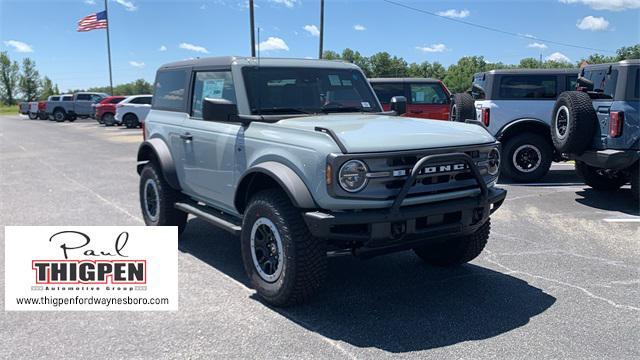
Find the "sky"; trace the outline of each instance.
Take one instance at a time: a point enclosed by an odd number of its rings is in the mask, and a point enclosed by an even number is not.
[[[596,51],[552,44],[547,41],[566,43],[614,52],[617,48],[640,43],[640,0],[434,1],[392,0],[401,4],[442,15],[437,17],[394,5],[382,0],[326,0],[324,48],[340,52],[347,47],[359,51],[366,56],[382,51],[402,57],[409,62],[437,61],[447,66],[468,55],[480,55],[490,62],[516,63],[526,57],[578,61]],[[250,42],[248,0],[108,0],[114,85],[142,78],[153,82],[156,69],[164,63],[196,57],[232,55],[250,56]],[[20,0],[0,0],[0,51],[7,51],[12,59],[33,58],[41,75],[49,76],[63,90],[108,85],[108,67],[105,29],[81,33],[76,31],[77,21],[90,14],[104,9],[104,0]],[[318,57],[319,0],[256,0],[255,21],[260,30],[261,57]],[[447,20],[457,19],[521,35],[511,36]]]

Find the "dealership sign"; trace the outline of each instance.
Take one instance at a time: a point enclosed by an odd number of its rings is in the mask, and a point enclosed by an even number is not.
[[[39,226],[6,226],[5,231],[5,310],[125,310],[129,311],[178,310],[177,242],[177,227],[111,226],[81,226],[61,227]]]

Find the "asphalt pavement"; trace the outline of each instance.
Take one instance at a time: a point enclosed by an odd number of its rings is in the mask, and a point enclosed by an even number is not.
[[[640,351],[640,217],[628,186],[616,192],[597,192],[586,187],[574,173],[572,164],[555,164],[544,182],[533,184],[500,184],[509,191],[505,204],[492,216],[492,232],[486,251],[473,262],[458,269],[444,270],[427,266],[409,251],[362,261],[351,257],[330,258],[327,286],[309,305],[281,310],[262,304],[249,287],[241,262],[239,240],[198,219],[191,219],[179,245],[179,312],[2,312],[0,319],[0,358],[125,358],[129,359],[216,358],[378,359],[382,358],[529,359],[639,359]],[[138,202],[138,176],[135,170],[137,147],[142,138],[140,129],[106,128],[89,119],[62,123],[27,119],[19,116],[1,116],[0,121],[0,225],[142,225]],[[0,266],[0,281],[4,289],[4,266]],[[0,258],[4,264],[4,231]]]

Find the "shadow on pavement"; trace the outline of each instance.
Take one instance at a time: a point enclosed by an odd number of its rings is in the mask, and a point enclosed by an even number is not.
[[[610,211],[617,211],[636,216],[640,215],[640,208],[637,201],[634,200],[631,190],[628,186],[619,190],[605,191],[600,191],[587,187],[583,190],[575,193],[579,196],[576,200],[580,204],[594,208]]]
[[[515,277],[471,264],[455,269],[441,269],[427,266],[409,251],[363,261],[350,257],[330,258],[326,286],[311,304],[291,308],[274,310],[303,327],[331,339],[345,342],[357,347],[372,347],[396,353],[422,350],[446,346],[462,342],[491,338],[527,324],[531,318],[545,311],[555,303],[555,298]],[[190,221],[180,243],[180,251],[189,253],[244,284],[248,282],[241,262],[239,240],[197,219]]]
[[[500,177],[498,183],[501,184],[506,184],[516,186],[549,186],[546,184],[553,184],[553,186],[573,186],[583,184],[585,183],[581,178],[577,176],[573,168],[569,168],[567,169],[551,169],[547,175],[540,180],[527,183],[522,183],[516,182],[506,177]]]

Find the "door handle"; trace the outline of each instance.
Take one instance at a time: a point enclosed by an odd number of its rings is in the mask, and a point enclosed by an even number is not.
[[[180,138],[185,141],[189,141],[193,140],[193,135],[187,132],[185,133],[180,135]]]

